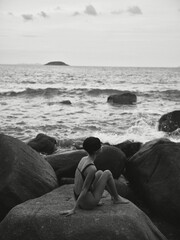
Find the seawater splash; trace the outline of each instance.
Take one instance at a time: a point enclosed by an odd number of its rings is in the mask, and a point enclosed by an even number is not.
[[[101,141],[105,143],[106,142],[113,145],[118,144],[127,140],[129,140],[133,142],[140,142],[144,143],[158,138],[163,138],[165,137],[170,138],[163,132],[159,132],[155,129],[149,126],[146,127],[146,129],[142,128],[142,126],[140,125],[135,125],[137,126],[133,126],[128,129],[127,130],[124,134],[114,134],[102,133],[98,132],[94,133],[94,136],[99,137]]]
[[[177,129],[173,132],[169,134],[169,139],[172,141],[176,142],[180,142],[180,128]]]
[[[107,142],[108,143],[112,145],[114,145],[118,144],[127,140],[129,140],[133,142],[140,142],[145,143],[152,140],[162,138],[166,138],[174,142],[180,142],[180,129],[178,129],[175,131],[169,134],[162,131],[158,131],[157,126],[153,126],[146,123],[146,122],[142,120],[137,122],[136,123],[136,124],[127,129],[123,134],[115,134],[117,133],[111,134],[107,133],[95,132],[92,136],[99,137],[102,142],[105,143]]]

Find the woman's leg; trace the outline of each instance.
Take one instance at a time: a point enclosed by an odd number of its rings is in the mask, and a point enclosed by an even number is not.
[[[118,195],[114,180],[112,174],[109,170],[105,170],[105,171],[101,173],[101,175],[97,181],[95,187],[94,185],[93,193],[94,197],[97,202],[99,202],[106,187],[106,185],[108,190],[109,188],[109,192],[113,198],[113,202],[116,203],[127,203],[129,202],[125,200]]]
[[[103,173],[103,171],[102,170],[98,170],[95,174],[95,178],[92,184],[92,188],[96,188],[95,187],[99,179]]]
[[[92,189],[95,189],[96,187],[96,185],[99,179],[103,173],[103,171],[102,170],[98,170],[95,175],[95,179],[92,185]],[[112,193],[113,194],[108,186],[108,183],[105,187],[105,190],[107,190],[111,196],[113,201],[114,197],[112,197]]]

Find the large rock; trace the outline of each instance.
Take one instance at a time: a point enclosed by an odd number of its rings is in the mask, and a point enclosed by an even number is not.
[[[0,134],[0,221],[4,217],[11,208],[18,204],[30,199],[38,197],[50,191],[58,186],[56,177],[55,173],[50,164],[45,161],[39,154],[24,143],[19,140],[12,137]]]
[[[125,92],[121,94],[118,94],[110,95],[107,100],[109,103],[124,104],[132,104],[136,103],[137,99],[137,96],[133,93],[129,92]]]
[[[51,154],[57,149],[56,144],[57,143],[55,138],[54,138],[42,133],[39,133],[34,139],[30,140],[27,144],[30,146],[35,150],[40,153],[45,154]]]
[[[60,215],[60,211],[70,209],[74,206],[74,201],[72,197],[72,185],[64,186],[53,191],[37,199],[31,200],[19,205],[12,209],[0,225],[0,232],[1,240],[32,240],[36,239],[51,240],[76,240],[74,239],[83,240],[90,240],[94,239],[99,240],[136,240],[134,239],[143,240],[167,240],[165,236],[160,232],[146,215],[132,203],[127,204],[113,205],[108,196],[102,201],[106,204],[89,211],[79,209],[74,215],[67,217]]]
[[[142,146],[140,150],[131,158],[128,161],[126,172],[128,178],[131,184],[143,197],[151,208],[161,215],[165,216],[167,219],[171,219],[175,221],[180,221],[180,156],[180,143],[175,143],[170,141],[166,139],[161,139],[149,142]]]
[[[125,154],[127,158],[129,158],[133,156],[137,151],[139,151],[142,145],[142,143],[140,142],[133,142],[129,140],[125,141],[115,145],[114,146],[122,150]]]
[[[125,167],[126,159],[127,161],[125,154],[119,149],[113,146],[104,145],[101,150],[98,154],[94,162],[98,170],[103,170],[103,171],[107,169],[111,171],[114,178],[117,179],[119,178]]]
[[[74,178],[75,172],[76,169],[78,164],[82,157],[86,156],[88,154],[83,150],[73,150],[71,151],[67,151],[62,153],[54,154],[47,156],[46,155],[46,159],[50,164],[53,168],[55,172],[59,182],[60,185],[61,183],[61,179],[64,178]]]
[[[62,153],[46,156],[46,159],[51,165],[55,171],[59,181],[60,184],[61,182],[61,178],[74,178],[76,168],[78,164],[82,157],[86,156],[88,154],[83,150],[71,150],[73,151],[69,151]],[[95,164],[98,170],[104,170],[108,169],[112,172],[114,179],[118,179],[123,170],[125,166],[126,158],[125,154],[119,149],[115,147],[111,146],[108,146],[104,145],[101,150],[98,154],[95,160]]]
[[[172,132],[179,128],[180,128],[180,110],[175,110],[177,111],[170,112],[166,114],[165,114],[159,119],[159,123],[158,128],[160,131],[168,132]]]

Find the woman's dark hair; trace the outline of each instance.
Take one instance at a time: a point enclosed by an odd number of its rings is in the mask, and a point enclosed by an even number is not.
[[[92,154],[101,148],[101,143],[99,139],[100,138],[93,137],[89,137],[85,139],[83,143],[83,147],[85,151],[86,150],[88,153],[89,154],[91,155]]]

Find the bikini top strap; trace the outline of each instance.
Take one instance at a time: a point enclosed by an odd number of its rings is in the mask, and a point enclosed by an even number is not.
[[[90,163],[88,164],[87,164],[81,172],[83,174],[86,169],[90,166],[93,165],[94,167],[94,163]]]
[[[90,165],[94,166],[94,163],[90,163],[86,165],[82,171],[78,168],[79,172],[80,172],[83,179],[84,181],[85,179],[85,178],[84,174],[83,174],[86,169],[90,166],[92,166]]]

